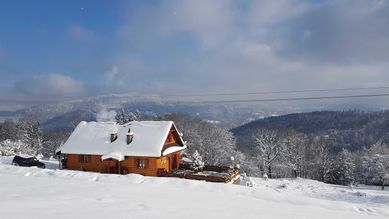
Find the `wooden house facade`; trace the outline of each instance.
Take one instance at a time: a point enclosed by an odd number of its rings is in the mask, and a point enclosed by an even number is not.
[[[169,173],[178,168],[181,160],[181,153],[186,147],[181,135],[172,121],[148,121],[134,122],[136,121],[121,125],[112,123],[81,122],[76,128],[68,140],[58,151],[64,158],[63,166],[67,169],[119,174],[137,173],[146,176],[158,176],[160,172]]]

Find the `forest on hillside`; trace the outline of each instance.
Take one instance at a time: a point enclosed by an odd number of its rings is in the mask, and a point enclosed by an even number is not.
[[[231,130],[226,129],[193,116],[176,113],[150,117],[145,116],[138,112],[122,110],[117,112],[106,112],[114,115],[114,120],[119,123],[124,123],[136,120],[173,120],[182,134],[188,146],[184,156],[192,160],[199,159],[210,165],[226,165],[239,164],[241,170],[249,175],[275,178],[286,177],[301,177],[319,180],[325,182],[339,184],[363,183],[384,185],[389,183],[389,146],[388,142],[389,120],[389,111],[371,113],[356,111],[332,112],[318,112],[295,114],[266,118],[249,123]],[[54,156],[56,148],[63,144],[71,133],[71,129],[44,129],[37,118],[31,115],[14,121],[8,120],[0,123],[0,155],[7,156],[18,154],[25,154],[44,157],[48,158]],[[74,127],[83,119],[80,115],[69,120],[69,126]],[[233,162],[230,157],[234,157]]]
[[[267,118],[254,121],[231,130],[237,139],[239,147],[243,149],[251,147],[253,142],[252,136],[256,129],[261,128],[279,130],[288,128],[293,129],[310,137],[316,137],[318,136],[325,137],[330,150],[334,152],[340,152],[343,148],[352,151],[356,151],[372,145],[379,141],[385,143],[389,143],[389,111],[368,112],[352,110],[347,111],[325,111],[305,113],[299,113]]]

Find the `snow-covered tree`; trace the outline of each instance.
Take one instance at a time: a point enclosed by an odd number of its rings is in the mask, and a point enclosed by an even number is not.
[[[389,183],[389,156],[387,155],[374,154],[369,156],[365,156],[363,160],[363,165],[365,173],[365,178],[367,179],[367,183],[381,185],[383,190],[384,190],[384,188],[385,184]]]
[[[7,139],[8,140],[1,141],[0,144],[0,156],[12,156],[22,154],[31,155],[36,153],[27,145],[23,142],[19,140],[20,141],[14,141]]]
[[[383,142],[380,140],[375,143],[376,144],[371,145],[367,151],[368,154],[374,154],[389,155],[389,146],[388,144]]]
[[[330,152],[326,138],[322,136],[318,136],[310,140],[308,144],[307,155],[307,159],[309,163],[309,176],[312,178],[323,182],[331,178],[330,174],[332,169],[333,161],[333,156]]]
[[[1,123],[0,124],[0,141],[9,140],[15,141],[18,140],[18,131],[17,126],[14,121],[9,120],[7,120]]]
[[[67,140],[71,133],[66,131],[56,131],[58,132],[45,133],[43,139],[43,147],[42,152],[41,152],[44,157],[49,158],[55,155],[55,153],[56,149],[60,147]]]
[[[133,121],[140,121],[141,119],[141,113],[139,111],[131,112],[127,110],[122,109],[116,114],[115,118],[117,123],[122,125],[123,124]]]
[[[225,129],[190,116],[181,114],[171,114],[155,118],[157,120],[170,120],[174,121],[179,131],[183,133],[184,140],[187,141],[188,148],[185,153],[192,154],[197,150],[201,155],[205,163],[211,165],[230,165],[230,157],[234,156],[237,163],[241,164],[243,169],[245,167],[244,162],[244,156],[239,152],[236,149],[235,141],[232,133]]]
[[[199,170],[203,169],[204,165],[205,165],[203,161],[201,156],[197,150],[192,154],[191,158],[193,162],[192,163],[192,168],[195,170]]]
[[[370,184],[381,185],[383,190],[386,184],[389,184],[389,149],[388,145],[380,141],[376,142],[378,143],[373,144],[370,148],[365,150],[362,159],[362,179],[365,183]]]
[[[272,164],[282,153],[284,149],[283,144],[279,135],[276,131],[267,129],[257,129],[253,136],[256,144],[255,146],[255,150],[258,155],[259,161],[263,166],[269,178],[272,178]]]
[[[291,130],[287,130],[284,137],[281,141],[283,151],[282,152],[283,162],[287,167],[291,169],[293,173],[293,177],[301,177],[302,175],[303,167],[303,163],[305,159],[306,141],[306,140],[305,136],[299,133],[298,134],[295,130],[289,129]]]
[[[351,154],[347,149],[343,149],[338,156],[332,167],[331,173],[328,174],[329,179],[328,180],[333,183],[345,185],[349,185],[355,181],[354,173],[355,169],[355,166],[354,161]]]
[[[41,153],[43,148],[43,134],[38,120],[32,116],[28,116],[28,117],[23,118],[18,121],[18,134],[20,138],[20,140],[26,144],[31,150],[29,155],[37,155]]]

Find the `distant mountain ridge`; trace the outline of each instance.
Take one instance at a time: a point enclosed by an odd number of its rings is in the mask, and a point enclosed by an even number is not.
[[[303,105],[299,102],[257,103],[245,104],[241,103],[235,104],[213,104],[191,103],[182,99],[182,97],[173,97],[164,98],[160,96],[150,96],[135,94],[114,94],[110,95],[105,95],[41,104],[21,110],[13,111],[0,111],[0,120],[11,119],[16,119],[31,114],[39,118],[45,129],[51,130],[64,128],[72,130],[74,121],[80,120],[95,120],[98,112],[103,108],[118,111],[122,109],[129,111],[138,111],[147,118],[172,113],[182,113],[197,117],[207,122],[229,129],[240,126],[244,124],[249,125],[251,121],[255,121],[262,118],[269,123],[275,123],[272,125],[284,126],[282,120],[275,116],[297,112],[297,113],[310,111],[327,110],[337,110],[349,107],[341,105],[326,105],[314,103],[310,105]],[[299,131],[310,132],[304,129],[304,124],[297,122],[300,118],[299,114],[292,114],[287,117],[287,123],[294,119],[296,125],[300,124]],[[357,106],[358,109],[373,110],[380,109],[375,107],[365,108],[361,106]],[[319,111],[323,117],[329,116],[322,113],[332,111]],[[310,128],[314,123],[314,121],[310,121]],[[330,127],[330,124],[325,125]]]
[[[286,111],[274,111],[267,109],[243,105],[199,104],[182,103],[171,99],[163,99],[160,97],[151,97],[120,95],[105,95],[103,96],[91,97],[80,99],[43,104],[12,112],[5,111],[0,113],[0,120],[18,118],[27,115],[33,115],[39,118],[45,129],[59,129],[63,128],[72,129],[72,121],[80,120],[86,120],[88,121],[96,119],[96,114],[103,108],[110,110],[120,111],[122,109],[129,111],[139,111],[145,118],[172,113],[183,113],[203,119],[205,121],[216,124],[221,127],[230,128],[235,127],[253,120],[276,114],[285,114]]]
[[[292,128],[309,136],[326,136],[330,141],[333,150],[338,151],[344,148],[351,150],[358,150],[364,147],[370,146],[378,141],[389,142],[389,111],[367,112],[351,110],[347,111],[325,111],[305,113],[298,113],[260,119],[240,126],[231,130],[236,138],[240,148],[248,148],[253,147],[254,143],[252,140],[252,136],[256,129],[263,128],[277,129]]]

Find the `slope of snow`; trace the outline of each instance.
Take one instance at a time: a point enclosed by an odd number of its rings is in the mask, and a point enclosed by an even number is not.
[[[0,158],[0,218],[80,218],[80,216],[87,218],[246,218],[343,218],[350,218],[354,219],[363,218],[389,218],[389,192],[376,190],[372,187],[366,187],[352,189],[342,186],[329,185],[315,181],[302,179],[294,179],[268,180],[256,179],[254,188],[227,184],[221,184],[171,178],[144,177],[136,174],[122,175],[113,175],[74,171],[51,169],[44,169],[10,166],[11,158]],[[50,161],[45,164],[52,168],[56,168],[55,161]]]

